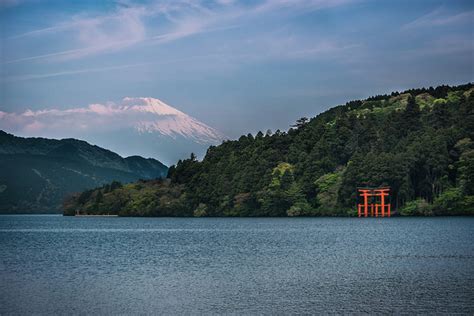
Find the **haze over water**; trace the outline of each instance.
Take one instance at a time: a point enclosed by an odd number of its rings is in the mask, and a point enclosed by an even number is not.
[[[36,313],[43,314],[196,313],[226,313],[251,314],[332,312],[339,313],[458,313],[472,314],[474,310],[474,218],[400,218],[380,219],[324,218],[85,218],[54,216],[0,216],[0,314],[15,314]]]

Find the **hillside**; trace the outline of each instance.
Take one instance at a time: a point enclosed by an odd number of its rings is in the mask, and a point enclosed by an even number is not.
[[[435,88],[410,90],[372,97],[362,101],[353,101],[333,108],[309,120],[302,118],[288,131],[244,136],[209,148],[202,162],[197,161],[194,155],[170,168],[167,180],[143,181],[123,186],[117,185],[90,190],[67,199],[64,204],[64,214],[71,215],[78,211],[84,214],[98,214],[107,213],[128,216],[346,216],[355,215],[356,187],[361,186],[390,186],[392,190],[392,209],[402,215],[451,215],[474,214],[474,89],[472,83],[456,87],[442,86]]]
[[[130,182],[140,179],[151,179],[165,176],[167,172],[167,167],[155,159],[147,159],[136,156],[123,158],[117,154],[105,149],[91,145],[86,142],[74,139],[67,139],[59,140],[40,138],[22,138],[0,131],[0,213],[45,213],[60,212],[61,201],[69,194],[100,186],[113,181]]]

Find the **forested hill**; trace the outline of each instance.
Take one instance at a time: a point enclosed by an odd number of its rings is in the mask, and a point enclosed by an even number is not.
[[[447,215],[474,214],[474,92],[473,83],[455,87],[442,86],[435,88],[411,90],[372,97],[363,101],[353,101],[333,108],[309,120],[303,118],[289,131],[242,136],[237,140],[210,147],[201,163],[193,156],[170,167],[167,180],[143,181],[126,185],[116,183],[77,195],[64,203],[64,214],[73,214],[77,211],[90,214],[117,214],[125,216],[296,216],[355,215],[356,188],[360,186],[389,186],[393,189],[392,210],[403,215]]]
[[[60,140],[40,138],[27,138],[19,137],[0,131],[0,213],[61,213],[61,203],[68,194],[92,188],[117,180],[124,182],[132,182],[141,179],[150,179],[166,176],[167,167],[155,159],[147,159],[136,156],[124,158],[113,152],[80,140],[72,139],[64,139]]]

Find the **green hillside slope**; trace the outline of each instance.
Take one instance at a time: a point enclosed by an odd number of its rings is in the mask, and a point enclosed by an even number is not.
[[[361,186],[390,186],[392,190],[392,210],[403,215],[443,215],[474,214],[474,90],[472,84],[454,87],[444,86],[426,89],[414,89],[347,103],[333,108],[310,120],[302,119],[289,131],[243,136],[234,141],[226,141],[222,145],[210,147],[201,163],[193,156],[170,167],[167,181],[143,181],[123,186],[105,187],[85,192],[65,201],[64,208],[65,215],[77,212],[94,214],[110,213],[128,216],[290,216],[355,215],[356,187]]]

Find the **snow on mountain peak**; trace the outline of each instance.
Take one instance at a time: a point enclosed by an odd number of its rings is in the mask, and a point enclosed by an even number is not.
[[[191,139],[199,143],[214,143],[224,140],[224,134],[190,116],[168,105],[159,99],[147,97],[142,97],[138,98],[123,98],[124,107],[129,111],[134,112],[146,113],[151,115],[142,116],[135,122],[134,127],[141,133],[153,133],[157,132],[163,135],[169,136],[173,138],[180,136]]]
[[[93,132],[120,130],[127,128],[132,128],[140,133],[160,134],[174,138],[180,136],[204,144],[213,144],[221,141],[225,138],[220,132],[158,99],[149,97],[125,97],[120,104],[113,103],[101,104],[91,104],[87,107],[68,109],[48,109],[36,111],[28,110],[22,113],[2,113],[0,117],[0,123],[7,126],[12,125],[15,130],[19,130],[28,133],[35,132],[34,136],[58,132],[67,131],[68,136],[75,130],[82,131],[86,130]]]
[[[52,109],[28,110],[20,113],[0,111],[0,129],[22,136],[39,136],[53,138],[76,138],[83,139],[110,149],[122,154],[138,154],[160,158],[173,162],[173,159],[185,156],[192,151],[204,153],[208,146],[220,143],[225,137],[222,133],[158,99],[149,97],[127,97],[118,103],[110,102],[103,104],[95,103],[82,107],[62,109]]]
[[[126,106],[135,111],[148,112],[153,113],[157,115],[187,115],[182,112],[170,106],[158,99],[149,97],[139,97],[135,98],[127,97],[123,99],[122,104]]]

